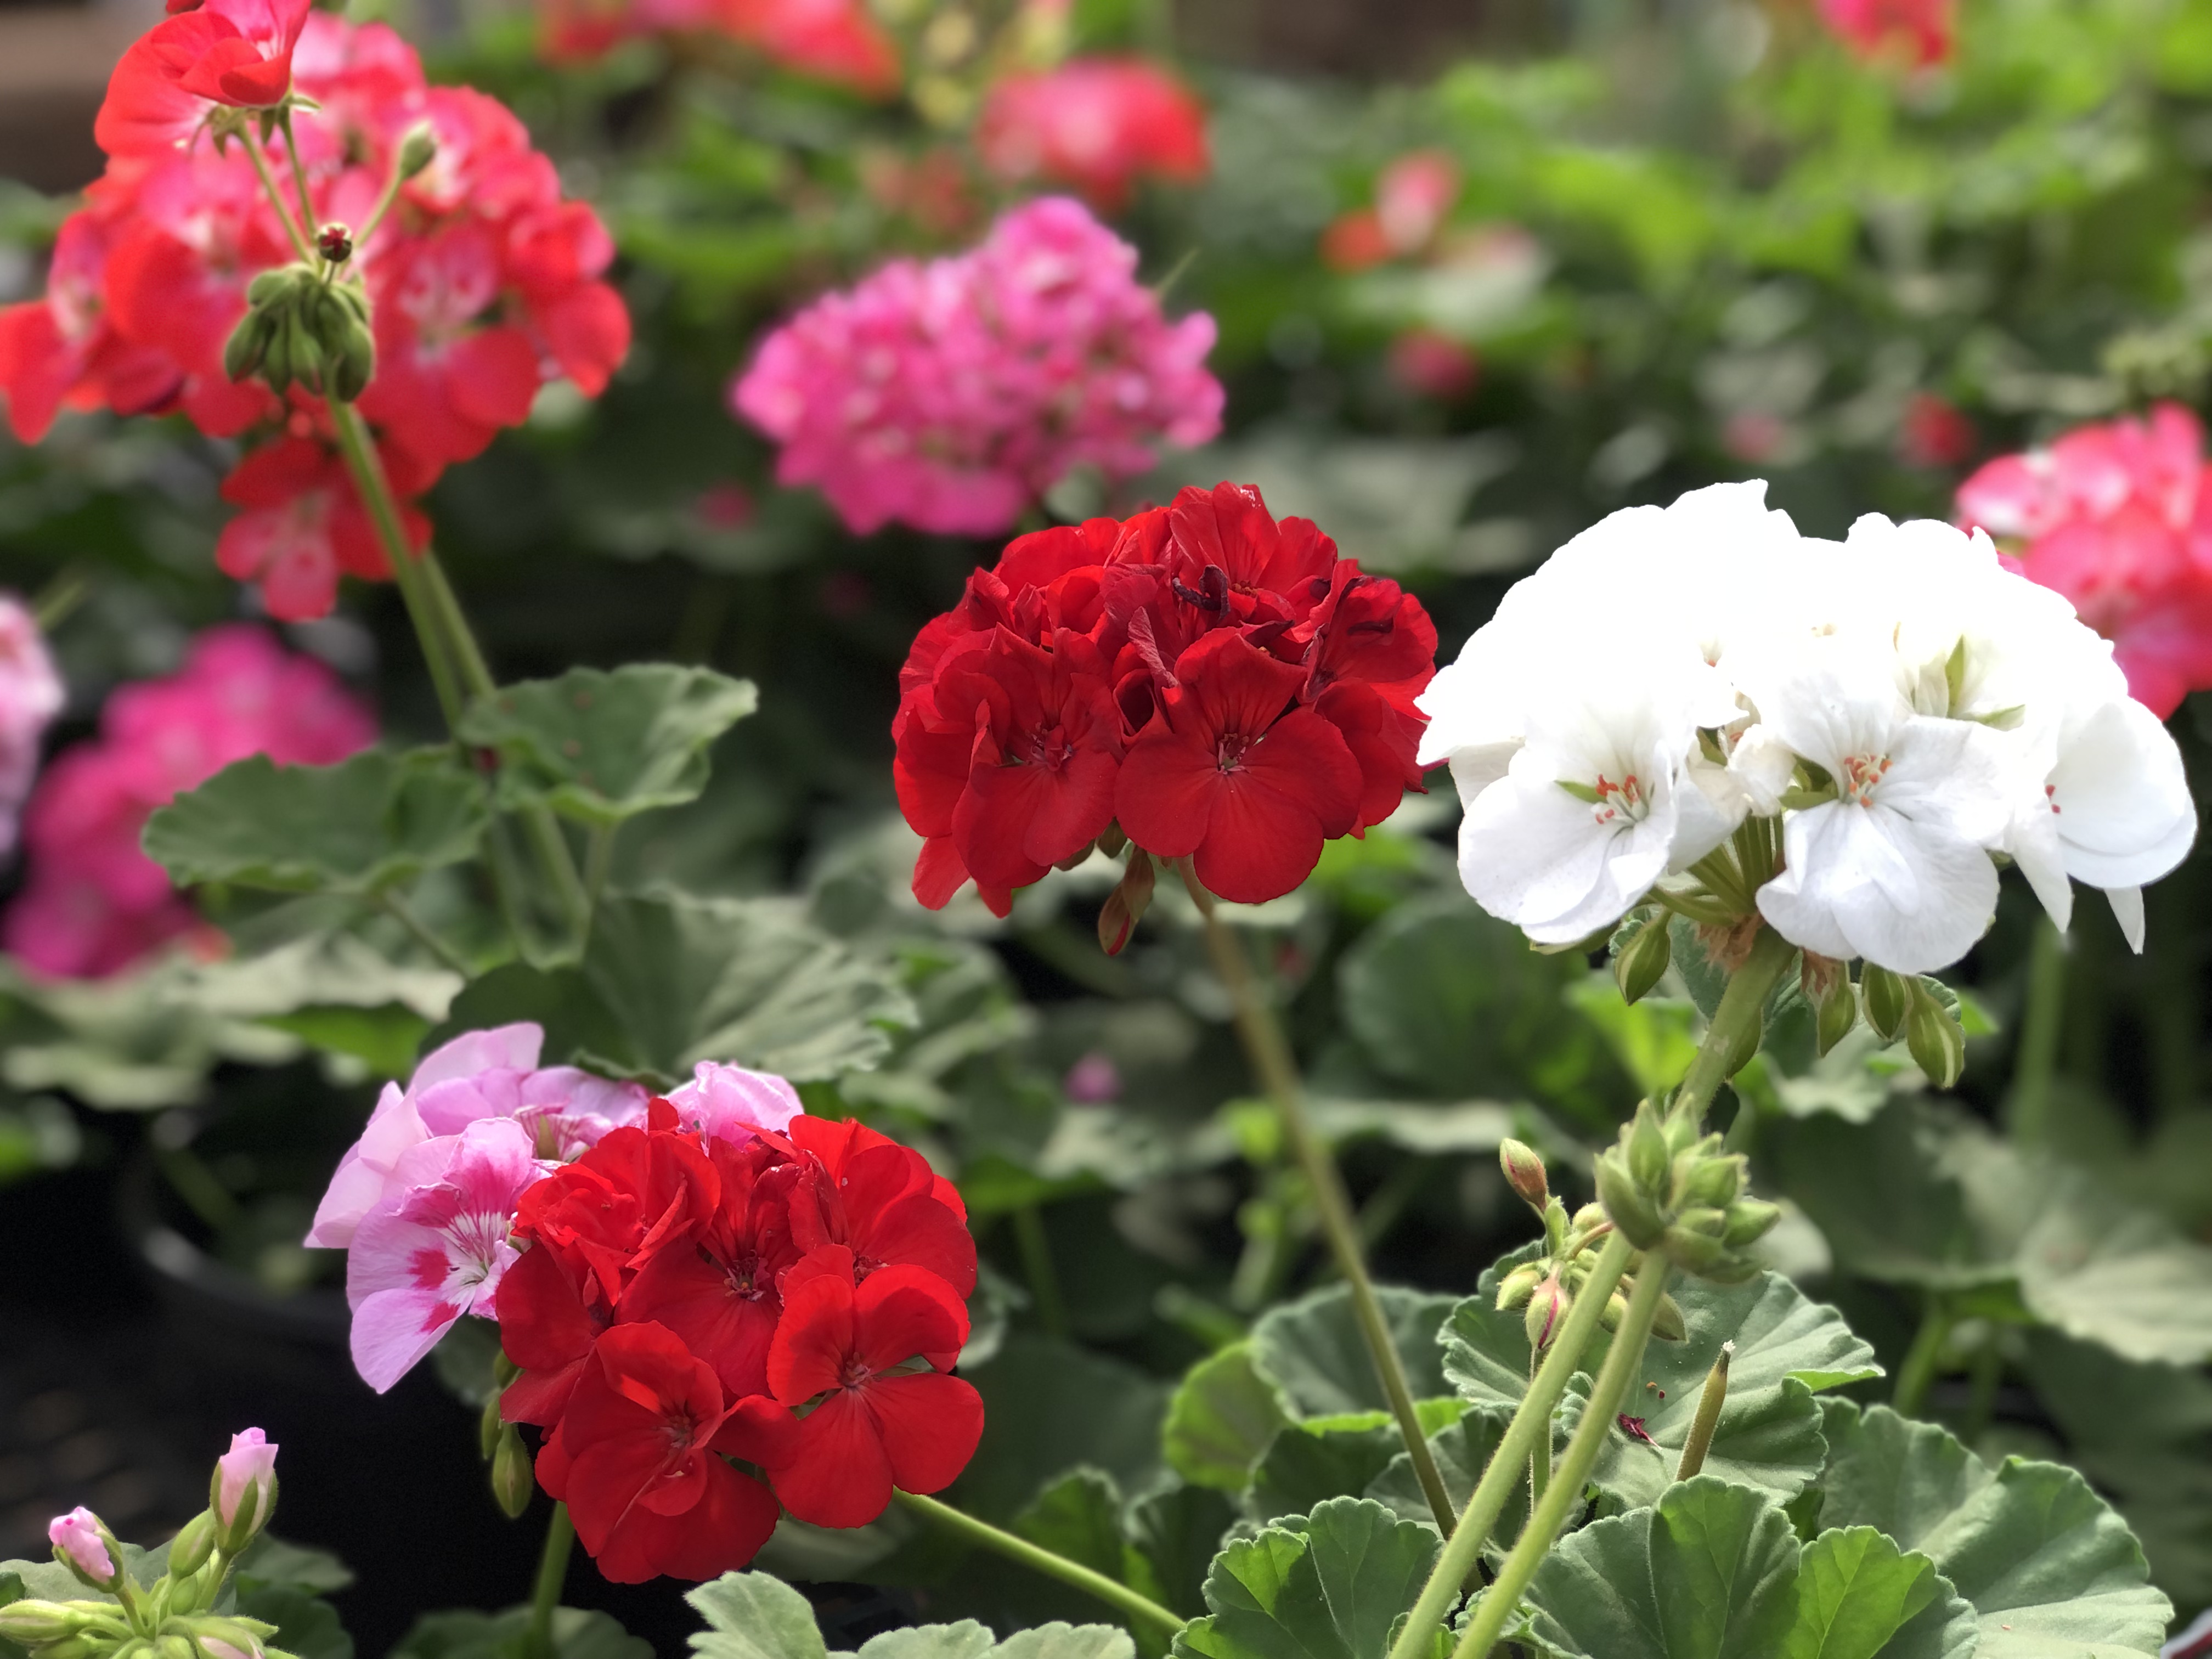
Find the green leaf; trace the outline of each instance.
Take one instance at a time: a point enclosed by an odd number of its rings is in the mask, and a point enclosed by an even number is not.
[[[866,1642],[858,1651],[863,1659],[981,1659],[988,1654],[994,1659],[1133,1659],[1135,1649],[1128,1633],[1115,1626],[1050,1622],[1018,1632],[1000,1644],[989,1628],[971,1620],[951,1625],[927,1625],[884,1632]]]
[[[495,1614],[473,1611],[434,1613],[422,1616],[391,1652],[387,1659],[517,1659],[532,1615],[529,1607],[517,1607]],[[618,1623],[604,1613],[562,1607],[554,1612],[552,1628],[554,1659],[653,1659],[650,1644],[625,1632]]]
[[[684,804],[699,797],[710,775],[708,750],[718,737],[757,709],[758,698],[754,684],[701,668],[652,663],[627,665],[612,672],[575,668],[558,678],[506,685],[470,707],[457,732],[464,742],[496,748],[502,757],[498,786],[502,803],[544,802],[564,816],[593,826],[609,826],[642,811]]]
[[[374,1079],[398,1080],[410,1075],[433,1022],[411,1009],[396,1002],[378,1007],[321,1006],[264,1017],[260,1024],[295,1036],[320,1051],[351,1056],[362,1061]]]
[[[1294,1424],[1278,1431],[1253,1470],[1243,1499],[1244,1513],[1254,1521],[1267,1522],[1283,1516],[1308,1514],[1331,1497],[1367,1495],[1367,1488],[1403,1453],[1404,1442],[1394,1420],[1386,1418],[1382,1423],[1353,1427],[1322,1428],[1312,1423]]]
[[[871,959],[813,926],[794,901],[720,899],[656,891],[603,897],[585,958],[578,967],[548,970],[511,963],[473,981],[455,1000],[447,1024],[426,1040],[434,1043],[459,1031],[520,1019],[534,1019],[546,1028],[546,1063],[568,1062],[668,1085],[703,1060],[733,1061],[804,1081],[874,1065],[890,1048],[885,1027],[910,1020],[912,1009],[887,963]]]
[[[1594,1024],[1642,1094],[1657,1096],[1674,1088],[1685,1077],[1697,1053],[1695,1004],[1682,1000],[1649,995],[1628,1005],[1610,973],[1592,973],[1567,986],[1566,1000]]]
[[[1053,1553],[1120,1582],[1128,1582],[1126,1547],[1120,1519],[1121,1496],[1112,1477],[1094,1468],[1079,1468],[1049,1486],[1011,1523],[1010,1530]]]
[[[1830,1452],[1820,1520],[1827,1527],[1874,1526],[1907,1550],[1920,1550],[1974,1607],[1982,1631],[1978,1653],[1990,1659],[2109,1659],[2125,1653],[2157,1654],[2172,1610],[2166,1596],[2148,1585],[2144,1553],[2124,1522],[2075,1470],[2009,1457],[1994,1472],[1940,1425],[1911,1421],[1881,1406],[1863,1413],[1847,1401],[1830,1401],[1826,1408]]]
[[[1428,1443],[1446,1490],[1455,1508],[1464,1508],[1497,1449],[1513,1412],[1503,1404],[1470,1407],[1457,1421],[1430,1437]],[[1431,1513],[1408,1454],[1401,1449],[1368,1486],[1364,1495],[1385,1504],[1402,1518],[1420,1522],[1431,1521]],[[1529,1509],[1527,1482],[1517,1482],[1492,1530],[1492,1544],[1501,1550],[1519,1534]],[[1568,1431],[1566,1424],[1554,1414],[1554,1451],[1564,1446]]]
[[[287,1587],[317,1594],[334,1593],[349,1588],[356,1576],[336,1554],[324,1549],[290,1543],[264,1530],[237,1559],[237,1571],[241,1581],[250,1578],[268,1585]]]
[[[182,886],[216,881],[276,890],[373,895],[433,869],[473,858],[489,818],[483,790],[447,747],[399,753],[371,749],[333,766],[277,766],[259,754],[234,763],[154,813],[143,831],[143,848]]]
[[[1170,1399],[1164,1430],[1164,1450],[1169,1464],[1188,1482],[1230,1492],[1241,1492],[1247,1485],[1254,1464],[1267,1449],[1276,1434],[1292,1421],[1279,1388],[1256,1369],[1251,1343],[1241,1342],[1224,1349],[1194,1365]]]
[[[1595,1659],[1775,1659],[1796,1614],[1799,1546],[1785,1515],[1766,1493],[1710,1474],[1670,1486],[1657,1505],[1596,1522],[1563,1540],[1538,1567],[1527,1595],[1536,1612],[1532,1634],[1551,1653]]]
[[[1235,1517],[1227,1494],[1202,1486],[1179,1484],[1138,1500],[1128,1510],[1127,1523],[1130,1543],[1148,1565],[1158,1601],[1182,1616],[1193,1617],[1204,1613],[1203,1584],[1223,1535]]]
[[[2025,1207],[2031,1218],[2015,1257],[2021,1297],[2032,1314],[2069,1334],[2100,1343],[2136,1362],[2192,1365],[2212,1358],[2212,1250],[2180,1233],[2165,1217],[2100,1187],[2084,1172],[2053,1170],[2041,1193],[2032,1178],[2014,1183],[2010,1202]]]
[[[271,1645],[300,1659],[353,1659],[355,1644],[331,1604],[307,1590],[290,1584],[240,1580],[235,1603],[237,1613],[278,1626]]]
[[[1393,1627],[1415,1601],[1442,1547],[1434,1528],[1401,1519],[1381,1504],[1357,1498],[1328,1499],[1307,1517],[1230,1544],[1216,1560],[1204,1587],[1212,1617],[1196,1621],[1176,1639],[1175,1652],[1224,1659],[1385,1659]]]
[[[960,1507],[1001,1525],[1028,1507],[1043,1489],[1078,1466],[1090,1466],[1111,1476],[1123,1491],[1140,1491],[1155,1484],[1159,1475],[1165,1388],[1129,1364],[1054,1339],[1018,1333],[988,1363],[963,1372],[981,1395],[990,1431],[950,1498]]]
[[[1826,1455],[1816,1393],[1882,1375],[1870,1347],[1854,1335],[1834,1309],[1809,1300],[1786,1277],[1770,1272],[1734,1287],[1686,1277],[1674,1286],[1687,1331],[1682,1342],[1650,1341],[1640,1375],[1648,1386],[1626,1407],[1628,1415],[1642,1418],[1654,1447],[1613,1429],[1593,1479],[1627,1504],[1651,1503],[1670,1483],[1697,1410],[1705,1380],[1724,1341],[1735,1342],[1726,1403],[1707,1459],[1709,1473],[1788,1497],[1818,1476]],[[1496,1267],[1479,1281],[1478,1294],[1456,1304],[1443,1333],[1444,1370],[1462,1398],[1476,1404],[1518,1405],[1530,1370],[1530,1352],[1521,1315],[1495,1309]],[[1610,1343],[1601,1334],[1583,1364],[1594,1373]],[[1561,1410],[1578,1412],[1579,1396],[1570,1395]],[[1498,1264],[1510,1268],[1531,1246]]]
[[[1802,1552],[1797,1583],[1797,1614],[1778,1659],[1963,1659],[1975,1650],[1978,1635],[1973,1610],[1922,1553],[1901,1551],[1895,1542],[1869,1526],[1826,1531]]]
[[[1268,1311],[1255,1324],[1251,1342],[1253,1363],[1261,1373],[1278,1385],[1292,1409],[1300,1416],[1322,1416],[1383,1409],[1389,1407],[1355,1316],[1348,1287],[1338,1284]],[[1416,1399],[1448,1393],[1436,1334],[1456,1300],[1448,1294],[1429,1294],[1393,1286],[1378,1286],[1376,1293],[1392,1340],[1402,1359]]]
[[[772,1576],[762,1571],[732,1571],[689,1591],[684,1598],[704,1620],[708,1628],[689,1638],[690,1647],[707,1659],[826,1659],[826,1647],[807,1598]]]

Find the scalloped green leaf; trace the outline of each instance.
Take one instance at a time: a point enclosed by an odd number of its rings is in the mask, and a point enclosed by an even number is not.
[[[1497,1449],[1512,1414],[1505,1405],[1470,1407],[1458,1420],[1429,1437],[1429,1445],[1447,1492],[1455,1508],[1463,1508]],[[1405,1519],[1429,1521],[1432,1516],[1407,1453],[1399,1449],[1388,1466],[1367,1486],[1364,1495],[1384,1504]],[[1528,1506],[1527,1482],[1517,1482],[1492,1532],[1491,1547],[1501,1548],[1517,1536],[1527,1518]],[[1555,1452],[1565,1444],[1567,1425],[1556,1413],[1553,1425]]]
[[[1365,1495],[1370,1484],[1384,1473],[1395,1458],[1404,1457],[1404,1442],[1394,1421],[1387,1419],[1378,1424],[1360,1423],[1358,1426],[1325,1426],[1312,1423],[1292,1424],[1278,1431],[1253,1469],[1243,1506],[1249,1518],[1264,1522],[1286,1515],[1306,1514],[1332,1497]]]
[[[1199,1362],[1188,1372],[1170,1397],[1162,1437],[1169,1466],[1191,1483],[1231,1493],[1243,1492],[1255,1466],[1278,1433],[1293,1420],[1276,1385],[1257,1370],[1249,1342],[1237,1343]]]
[[[1231,1543],[1217,1558],[1204,1585],[1210,1616],[1193,1621],[1175,1640],[1173,1653],[1198,1659],[1385,1659],[1394,1627],[1417,1597],[1442,1547],[1434,1528],[1401,1519],[1379,1503],[1343,1497],[1328,1500],[1311,1513]]]
[[[484,791],[447,747],[398,752],[371,749],[331,766],[277,766],[260,754],[236,762],[151,815],[143,836],[143,849],[182,886],[217,881],[279,891],[373,895],[431,870],[474,857],[489,818]]]
[[[826,1659],[826,1648],[810,1602],[799,1592],[765,1571],[730,1571],[686,1593],[684,1598],[705,1621],[708,1628],[689,1637],[690,1646],[705,1659]]]
[[[1820,1521],[1826,1527],[1873,1526],[1905,1548],[1923,1552],[1977,1611],[1984,1659],[2112,1659],[2159,1651],[2172,1609],[2166,1595],[2150,1586],[2143,1552],[2121,1518],[2071,1468],[2013,1457],[1992,1470],[1941,1426],[1910,1420],[1881,1406],[1863,1412],[1847,1401],[1829,1401],[1826,1409],[1830,1453]]]
[[[1321,1417],[1388,1408],[1389,1405],[1354,1315],[1348,1287],[1337,1284],[1269,1311],[1255,1324],[1251,1339],[1252,1361],[1261,1373],[1278,1385],[1297,1416]],[[1436,1334],[1455,1304],[1454,1297],[1378,1285],[1376,1292],[1390,1335],[1404,1362],[1411,1389],[1417,1399],[1448,1394]]]
[[[1741,1285],[1725,1286],[1695,1279],[1678,1279],[1671,1287],[1687,1328],[1684,1341],[1650,1343],[1628,1415],[1641,1419],[1653,1445],[1612,1430],[1593,1479],[1610,1494],[1630,1504],[1654,1502],[1673,1478],[1709,1371],[1724,1341],[1735,1341],[1728,1397],[1706,1464],[1708,1473],[1790,1497],[1820,1474],[1826,1453],[1815,1393],[1882,1375],[1870,1346],[1853,1334],[1834,1308],[1809,1300],[1785,1277],[1768,1271]],[[1480,1279],[1477,1295],[1457,1304],[1443,1331],[1444,1370],[1462,1397],[1477,1405],[1516,1406],[1525,1390],[1531,1354],[1520,1314],[1495,1310],[1496,1267]],[[1601,1334],[1583,1363],[1594,1373],[1610,1342]],[[1504,1259],[1507,1267],[1534,1250],[1533,1245]],[[1579,1397],[1570,1395],[1560,1409],[1577,1413]]]
[[[644,662],[607,671],[577,667],[556,678],[507,685],[471,704],[457,728],[463,741],[498,750],[502,760],[497,785],[502,804],[542,802],[563,816],[592,826],[610,826],[640,812],[689,803],[701,794],[711,774],[708,751],[717,738],[758,707],[756,686],[705,669]]]
[[[1797,1578],[1797,1615],[1777,1659],[1964,1659],[1976,1650],[1979,1636],[1974,1610],[1923,1553],[1901,1550],[1894,1540],[1869,1526],[1826,1530],[1802,1551]]]

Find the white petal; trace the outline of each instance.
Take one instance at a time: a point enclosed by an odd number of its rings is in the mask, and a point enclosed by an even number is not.
[[[2154,714],[2133,699],[2122,696],[2100,706],[2063,732],[2050,779],[2057,828],[2069,872],[2093,884],[2106,887],[2137,886],[2166,874],[2184,858],[2196,835],[2196,812],[2177,744]]]
[[[2131,949],[2139,955],[2143,951],[2145,940],[2145,916],[2141,887],[2129,886],[2106,889],[2106,896],[2113,913]]]
[[[1548,777],[1516,769],[1488,789],[1469,807],[1460,828],[1460,868],[1468,893],[1490,914],[1516,925],[1549,921],[1580,906],[1597,886],[1617,833],[1595,823],[1592,806],[1573,798]]]
[[[1790,815],[1784,825],[1785,869],[1759,890],[1755,897],[1762,916],[1790,942],[1824,956],[1843,959],[1857,954],[1836,922],[1819,873],[1833,867],[1838,856],[1830,844],[1841,845],[1848,837],[1841,814],[1859,810],[1832,803]]]
[[[2074,891],[2065,866],[2055,819],[2046,803],[2039,799],[2021,811],[2005,841],[2004,850],[2009,853],[2055,925],[2062,933],[2069,927]]]

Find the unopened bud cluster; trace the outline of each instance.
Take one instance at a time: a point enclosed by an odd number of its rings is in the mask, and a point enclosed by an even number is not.
[[[1686,1115],[1665,1114],[1646,1099],[1613,1146],[1599,1156],[1596,1171],[1598,1194],[1605,1217],[1638,1249],[1662,1251],[1689,1273],[1726,1283],[1747,1279],[1759,1265],[1742,1252],[1779,1220],[1777,1206],[1744,1195],[1746,1158],[1724,1152],[1718,1134],[1700,1134],[1698,1122]]]
[[[1511,1269],[1499,1282],[1495,1305],[1501,1313],[1521,1310],[1530,1346],[1540,1353],[1550,1346],[1578,1294],[1583,1293],[1596,1262],[1591,1247],[1613,1228],[1600,1205],[1586,1205],[1570,1217],[1562,1200],[1549,1193],[1542,1160],[1527,1144],[1509,1138],[1500,1145],[1500,1163],[1509,1184],[1545,1224],[1545,1255]],[[1671,1297],[1664,1297],[1652,1334],[1668,1340],[1680,1340],[1686,1332],[1681,1311]],[[1600,1323],[1607,1330],[1616,1329],[1626,1311],[1626,1297],[1615,1287],[1600,1315]]]
[[[0,1639],[23,1648],[35,1659],[292,1659],[267,1644],[277,1627],[260,1620],[212,1612],[234,1561],[266,1525],[276,1502],[275,1448],[257,1428],[238,1434],[210,1477],[210,1507],[185,1524],[173,1539],[164,1574],[148,1585],[132,1579],[125,1547],[94,1514],[82,1507],[54,1520],[48,1529],[56,1559],[99,1597],[62,1601],[28,1598],[0,1607]]]
[[[353,241],[343,226],[332,225],[320,233],[324,264],[295,264],[260,273],[248,287],[249,310],[230,335],[224,351],[225,373],[235,382],[258,374],[278,396],[295,383],[313,394],[350,403],[366,390],[375,370],[375,352],[366,293],[356,284],[331,278],[337,264],[351,257]]]

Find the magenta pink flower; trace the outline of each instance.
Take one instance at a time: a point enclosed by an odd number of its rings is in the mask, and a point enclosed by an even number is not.
[[[2076,428],[2045,448],[1998,458],[1978,469],[1959,489],[1960,520],[2005,541],[2023,574],[2066,596],[2084,621],[2112,641],[2132,694],[2163,718],[2192,690],[2212,686],[2212,474],[2204,459],[2203,430],[2193,414],[2176,404],[2160,404],[2147,420],[2126,419]]]
[[[1203,365],[1216,329],[1204,313],[1168,320],[1155,294],[1135,281],[1137,254],[1073,199],[1047,197],[1004,216],[981,246],[955,258],[893,261],[849,291],[826,295],[769,337],[732,393],[734,409],[780,444],[779,481],[819,487],[853,530],[865,534],[896,520],[931,532],[983,535],[1001,532],[1072,468],[1087,465],[1115,479],[1148,470],[1162,442],[1190,447],[1218,433],[1224,390]]]
[[[391,1192],[362,1218],[353,1233],[348,1263],[347,1294],[353,1313],[351,1350],[357,1371],[380,1393],[387,1391],[428,1352],[461,1316],[482,1308],[489,1318],[501,1278],[518,1255],[508,1238],[516,1202],[544,1173],[527,1129],[509,1117],[472,1121],[460,1134],[424,1141],[400,1158]]]
[[[262,1429],[252,1427],[234,1435],[229,1450],[217,1460],[213,1506],[218,1522],[226,1530],[242,1527],[256,1530],[265,1522],[275,1501],[275,1463],[279,1447],[268,1442]]]
[[[672,1090],[667,1097],[678,1114],[678,1126],[709,1137],[740,1143],[750,1140],[757,1129],[781,1133],[804,1109],[794,1086],[781,1077],[720,1062],[701,1062],[696,1066],[694,1079]]]
[[[33,615],[14,596],[0,594],[0,856],[12,851],[17,835],[18,816],[36,775],[44,732],[65,701],[64,689]]]
[[[54,1518],[49,1524],[48,1535],[58,1555],[84,1577],[102,1586],[112,1583],[118,1577],[118,1569],[106,1546],[98,1518],[81,1504],[64,1516]]]
[[[196,640],[181,671],[168,678],[126,685],[112,694],[103,711],[100,737],[62,753],[45,771],[23,816],[27,866],[24,886],[0,922],[0,945],[36,972],[60,977],[97,977],[116,972],[200,927],[195,914],[173,891],[164,872],[139,849],[140,834],[150,812],[238,759],[264,752],[280,763],[333,763],[374,741],[374,721],[325,665],[308,657],[286,652],[258,627],[234,625],[209,629]]]
[[[513,1119],[527,1132],[535,1157],[548,1167],[572,1160],[615,1127],[644,1124],[648,1096],[640,1085],[605,1080],[573,1067],[538,1068],[543,1028],[526,1022],[461,1035],[424,1058],[404,1090],[387,1083],[363,1134],[342,1158],[303,1243],[313,1248],[348,1248],[363,1217],[404,1188],[398,1170],[408,1155],[428,1142],[457,1137],[477,1121]]]

